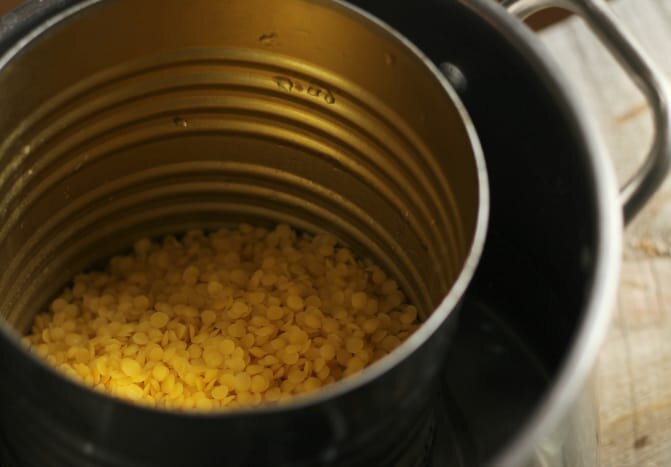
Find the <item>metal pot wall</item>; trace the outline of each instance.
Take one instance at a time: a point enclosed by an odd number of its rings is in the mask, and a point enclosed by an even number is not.
[[[469,294],[486,293],[496,307],[518,302],[520,313],[505,315],[513,327],[525,333],[554,380],[506,440],[480,460],[500,465],[519,465],[555,426],[573,403],[590,367],[606,323],[616,277],[620,228],[617,202],[609,166],[591,128],[579,112],[531,34],[499,8],[483,1],[406,3],[393,1],[366,1],[357,3],[404,34],[437,64],[450,62],[446,68],[474,120],[492,176],[492,217],[485,253]],[[300,458],[307,465],[416,465],[421,454],[409,460],[398,453],[424,447],[423,419],[430,406],[430,388],[442,360],[450,324],[446,322],[435,333],[441,337],[439,347],[423,346],[409,358],[400,358],[393,370],[399,377],[392,382],[385,371],[353,390],[346,388],[329,400],[292,406],[259,432],[258,419],[243,413],[227,417],[225,429],[220,418],[181,416],[173,424],[160,414],[113,401],[64,380],[25,355],[10,335],[0,353],[4,384],[3,433],[20,465],[84,465],[93,461],[108,465],[209,465],[218,461],[231,465],[297,465]],[[376,399],[386,392],[372,419],[363,398],[370,397],[370,381],[388,388],[404,388],[400,380],[414,368],[427,376],[420,393],[389,394],[389,390],[375,392]],[[7,36],[16,42],[27,30],[68,2],[54,2],[39,13],[18,15]],[[525,257],[548,287],[529,292],[505,270],[523,270]],[[130,230],[125,237],[68,265],[75,270],[96,255],[104,255],[125,244],[140,232]],[[227,458],[214,459],[208,451],[195,461],[185,446],[199,444],[226,452]],[[170,123],[179,130],[193,121],[181,115]],[[343,235],[367,249],[366,238]],[[172,231],[184,227],[184,223],[161,226]],[[52,292],[63,284],[47,280]],[[42,288],[43,297],[33,297],[35,303],[46,298],[49,291]],[[396,410],[390,416],[379,409],[386,406]],[[647,195],[658,180],[645,184]],[[383,56],[394,67],[399,62]],[[657,133],[666,138],[668,128]],[[339,397],[347,403],[333,404]],[[503,268],[501,257],[510,261]]]

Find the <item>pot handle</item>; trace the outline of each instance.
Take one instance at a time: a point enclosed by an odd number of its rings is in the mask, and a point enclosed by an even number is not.
[[[671,159],[671,124],[669,116],[669,104],[671,100],[671,92],[662,74],[636,41],[623,27],[618,19],[604,0],[505,0],[501,3],[514,15],[523,19],[541,10],[551,7],[557,7],[571,11],[584,19],[586,23],[619,63],[646,98],[653,112],[654,126],[654,135],[651,147],[643,163],[620,190],[620,198],[623,208],[625,223],[629,223],[661,185],[667,174]]]

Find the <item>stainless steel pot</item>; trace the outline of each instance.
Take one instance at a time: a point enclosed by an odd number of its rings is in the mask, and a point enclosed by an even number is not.
[[[522,463],[530,445],[536,445],[535,458],[528,465],[534,467],[559,466],[585,467],[598,465],[598,419],[589,374],[609,324],[617,283],[621,250],[619,227],[615,224],[609,227],[607,218],[601,218],[601,264],[595,269],[589,305],[582,319],[581,327],[571,340],[571,348],[552,388],[548,393],[526,427],[493,464],[498,465],[518,465]],[[569,10],[583,18],[587,24],[628,74],[647,100],[652,112],[655,130],[651,146],[641,166],[620,189],[620,201],[623,211],[625,224],[632,220],[667,176],[671,155],[671,122],[669,118],[671,91],[662,73],[623,27],[603,0],[504,0],[503,4],[509,12],[523,19],[548,7],[559,7]],[[605,189],[612,189],[609,162],[598,132],[584,116],[588,114],[579,103],[574,102],[580,122],[588,131],[587,138],[593,146],[594,158],[596,174],[607,183]],[[620,209],[613,195],[604,197],[604,213]],[[558,76],[561,72],[557,65],[550,62],[548,68]],[[616,220],[618,216],[611,216],[611,222]]]
[[[343,385],[317,399],[287,407],[286,411],[259,413],[233,413],[226,416],[179,416],[140,409],[93,394],[62,379],[25,354],[17,345],[16,334],[5,329],[3,333],[0,363],[3,380],[12,382],[2,386],[5,400],[3,427],[9,442],[29,465],[76,465],[95,460],[106,465],[120,465],[130,462],[149,465],[206,465],[217,460],[211,457],[212,451],[196,452],[197,458],[192,457],[195,451],[184,451],[184,445],[176,445],[171,442],[178,439],[191,447],[210,448],[215,444],[217,452],[225,452],[227,465],[263,465],[269,461],[274,465],[299,465],[301,458],[305,465],[333,464],[342,465],[392,465],[385,459],[398,459],[397,451],[413,445],[413,440],[420,431],[422,416],[430,398],[430,372],[437,372],[442,354],[442,347],[428,347],[430,339],[414,348],[381,369],[349,387]],[[412,18],[422,17],[429,23],[431,9],[449,9],[466,10],[481,18],[491,31],[490,37],[503,38],[502,47],[513,49],[526,60],[526,78],[534,80],[554,98],[561,102],[562,117],[569,116],[576,120],[570,135],[577,155],[566,154],[571,165],[571,157],[580,158],[573,168],[584,171],[575,175],[585,196],[584,214],[593,213],[593,220],[561,211],[558,221],[568,226],[561,248],[570,253],[570,261],[577,260],[570,268],[577,269],[576,277],[587,278],[590,283],[581,285],[572,283],[570,278],[557,288],[562,292],[581,289],[572,302],[581,318],[572,333],[567,352],[556,357],[555,365],[560,376],[542,402],[529,423],[520,427],[515,438],[504,452],[495,458],[494,463],[501,465],[518,465],[543,438],[548,436],[574,400],[592,362],[608,317],[609,303],[616,282],[619,238],[619,216],[612,176],[601,147],[595,141],[588,122],[576,111],[576,107],[531,35],[518,23],[506,16],[500,8],[478,1],[450,2],[436,1],[407,5],[392,1],[384,2],[358,2],[363,7],[392,24],[415,43],[437,63],[441,61],[434,49],[452,49],[452,65],[448,68],[456,79],[453,84],[462,91],[462,97],[467,104],[473,99],[468,93],[478,89],[478,76],[471,75],[467,67],[457,59],[468,54],[468,46],[456,42],[449,44],[442,43],[425,44],[422,28],[413,27]],[[24,267],[15,267],[22,258],[16,254],[29,238],[40,234],[37,223],[20,226],[20,222],[12,224],[19,235],[5,238],[6,251],[14,255],[15,273],[5,275],[0,282],[12,300],[4,303],[21,304],[9,318],[14,324],[27,323],[28,311],[42,302],[62,284],[69,274],[94,259],[121,248],[133,237],[148,231],[153,233],[184,228],[196,224],[209,225],[209,216],[189,216],[189,210],[183,209],[171,224],[155,226],[150,217],[158,213],[134,212],[135,218],[124,219],[119,216],[127,210],[111,210],[105,215],[119,227],[111,237],[109,231],[96,231],[101,227],[90,220],[90,228],[80,230],[94,239],[97,234],[101,240],[66,249],[64,244],[51,241],[50,260],[46,254],[24,254],[23,258],[47,260],[43,263],[33,262],[31,271],[39,281],[31,288],[10,287],[10,278],[14,284],[28,281]],[[14,164],[8,164],[6,170],[24,175],[1,180],[5,186],[18,186],[17,190],[38,186],[51,186],[53,190],[48,197],[50,207],[45,207],[41,214],[43,218],[57,207],[67,207],[77,197],[73,195],[73,186],[83,198],[95,190],[101,183],[115,176],[115,170],[135,171],[145,169],[142,165],[135,165],[140,158],[128,156],[123,163],[126,167],[106,166],[99,178],[100,183],[83,180],[76,184],[53,185],[55,178],[45,171],[33,179],[36,170],[26,161],[41,160],[40,151],[50,151],[53,155],[57,149],[40,145],[43,139],[9,140],[6,148],[13,147],[14,151],[1,153],[8,156]],[[384,230],[372,231],[340,227],[332,218],[305,216],[308,220],[293,214],[293,210],[281,211],[288,198],[282,198],[283,203],[272,202],[272,208],[279,213],[266,210],[255,216],[260,219],[287,219],[306,228],[317,228],[324,222],[349,241],[370,252],[405,279],[406,290],[420,290],[409,285],[421,284],[423,276],[433,266],[430,256],[418,274],[408,273],[412,267],[397,258],[399,248],[374,248],[379,239],[375,235]],[[323,73],[311,88],[285,74],[271,76],[277,88],[266,89],[263,95],[291,101],[305,99],[310,111],[334,105],[331,101],[338,98],[337,89],[350,95],[357,93],[336,86],[325,86],[327,73]],[[13,90],[27,90],[20,94],[3,92],[4,84],[0,85],[4,109],[7,102],[14,102],[20,111],[28,114],[42,102],[45,89],[36,89],[29,86],[33,76],[41,76],[51,70],[59,71],[53,64],[57,59],[49,54],[49,60],[36,61],[29,67],[16,67],[13,72],[24,77],[13,81]],[[166,122],[176,137],[171,145],[163,145],[162,149],[177,158],[185,154],[179,150],[188,146],[181,146],[177,143],[186,131],[202,130],[209,135],[220,132],[222,128],[208,128],[198,116],[200,111],[213,108],[200,102],[196,105],[186,103],[179,113],[164,111],[167,122],[163,121],[155,127],[163,130]],[[399,55],[382,53],[382,59],[387,71],[368,81],[374,89],[381,76],[395,82],[389,89],[404,89],[416,82],[417,76],[407,77],[406,86],[398,86]],[[90,148],[85,141],[71,146],[83,150],[79,168],[76,153],[61,152],[62,157],[76,157],[60,169],[65,177],[77,177],[96,159],[83,157]],[[48,136],[78,138],[74,130],[82,131],[79,127],[72,127],[68,119],[50,118],[41,121]],[[51,12],[46,30],[41,16],[33,25],[46,34],[67,34],[67,14]],[[40,35],[25,35],[26,30],[19,27],[12,32],[17,44],[16,50],[23,50],[26,54],[40,51]],[[94,37],[104,31],[99,22],[94,28],[75,34],[67,53],[62,55],[67,64],[81,63],[73,58],[83,37]],[[277,23],[271,28],[253,37],[266,48],[276,47],[284,35],[274,30]],[[664,142],[653,153],[655,162],[665,160],[668,152],[666,145],[668,134],[665,117],[662,112],[659,141]],[[128,16],[139,24],[152,24],[158,15],[159,23],[169,17],[169,9]],[[15,131],[13,137],[31,129],[24,125],[21,113],[13,114],[10,120],[4,112],[2,123]],[[569,270],[569,266],[551,257],[551,253],[539,247],[532,251],[548,266]],[[646,180],[636,192],[647,196],[659,180],[658,173],[646,169]],[[505,230],[504,223],[524,223],[527,211],[502,220],[495,209],[493,220],[498,227],[496,231]],[[446,333],[451,327],[443,318],[440,326],[430,335],[441,336],[441,346],[446,344]],[[105,116],[94,106],[89,108],[89,114],[102,119],[91,122],[104,130]],[[436,124],[447,121],[448,115],[424,114],[424,119]],[[505,185],[507,177],[497,171],[491,182],[497,194],[497,186]],[[83,78],[93,83],[90,89],[106,91],[94,80],[101,77],[85,72]],[[220,148],[213,142],[205,153],[215,160],[220,156]],[[29,212],[22,196],[14,197],[19,214]],[[564,198],[571,198],[564,190],[557,198],[557,205],[571,206]],[[406,380],[411,371],[425,379],[418,383]],[[457,109],[455,115],[464,118],[453,95],[448,104]],[[468,135],[468,125],[462,125],[466,136],[463,141],[473,144],[472,134]],[[89,99],[73,100],[67,103],[74,104],[87,103],[81,111],[86,112]],[[198,175],[209,181],[208,172],[217,169],[209,166]],[[99,214],[105,214],[104,207],[111,206],[119,200],[113,199],[100,204],[103,208]],[[326,176],[321,183],[332,187],[337,181]],[[572,238],[585,238],[584,244],[591,248],[583,248],[583,244],[571,243]],[[448,239],[446,229],[436,230],[442,241]],[[166,69],[159,66],[156,70],[159,77],[167,76]],[[297,96],[290,93],[297,91],[296,82],[306,92]],[[137,118],[139,134],[146,130],[141,119]],[[78,105],[63,106],[67,112],[76,112]],[[184,198],[191,206],[203,198]],[[145,77],[136,73],[128,78],[137,78],[142,85]],[[124,132],[128,129],[120,122],[114,130]],[[161,198],[152,197],[157,207],[164,206]],[[546,214],[539,211],[534,215],[539,219],[547,220]],[[419,224],[419,230],[432,225],[430,217],[427,223]],[[217,212],[218,208],[207,207],[204,214]],[[252,86],[238,85],[235,90],[249,90]],[[539,177],[537,181],[531,180],[528,186],[538,186],[537,182],[546,179]],[[519,206],[533,205],[532,201],[521,200]],[[489,166],[498,166],[502,163],[488,159]],[[52,44],[41,43],[42,49],[59,46]],[[180,34],[170,36],[169,41],[179,41]],[[121,42],[129,46],[137,44],[124,38]],[[411,114],[401,111],[401,117],[413,119]],[[273,151],[285,151],[284,146],[273,146]],[[6,69],[0,72],[0,81],[6,79]],[[334,29],[324,29],[325,35],[329,38]],[[95,48],[96,43],[80,45],[84,48]],[[408,236],[401,234],[403,250]],[[258,452],[262,446],[270,445],[267,452]],[[249,18],[242,15],[239,19],[245,25]],[[390,90],[388,103],[396,102]],[[317,103],[309,99],[314,97],[326,99]],[[114,136],[114,132],[101,132],[105,137]],[[72,215],[70,219],[79,222],[82,217]],[[118,7],[129,2],[118,1],[113,4]],[[473,165],[473,176],[477,176],[477,163]],[[113,144],[113,137],[105,140],[106,145]],[[41,449],[34,449],[36,439],[41,445]],[[115,17],[106,13],[105,22]],[[658,102],[665,104],[662,91]],[[459,205],[457,209],[466,209],[467,203]],[[517,141],[523,151],[525,141]],[[159,139],[149,143],[161,146]],[[632,214],[638,205],[630,204]],[[50,167],[57,174],[60,166]],[[476,191],[475,185],[470,184],[471,193]],[[590,228],[577,224],[583,220]],[[240,192],[231,191],[238,200]],[[283,123],[291,119],[291,113],[288,118],[281,118]],[[178,175],[173,180],[166,176],[167,181],[180,180]],[[252,117],[260,111],[252,108]],[[182,110],[196,111],[194,116]],[[253,212],[245,208],[243,216]],[[355,40],[347,43],[358,45],[360,41]],[[389,215],[389,222],[399,215]],[[208,60],[204,60],[204,67],[211,65]],[[54,269],[42,270],[45,264]],[[110,80],[111,87],[120,82]],[[74,238],[71,231],[66,231],[67,236]],[[565,167],[558,167],[562,171],[571,172]],[[429,81],[439,80],[434,74]],[[440,130],[433,136],[439,140]],[[434,207],[440,208],[442,203],[436,202]],[[432,104],[428,97],[423,104]],[[229,437],[222,439],[222,430]],[[333,113],[327,110],[329,118],[333,118]],[[453,51],[462,48],[461,55]],[[361,130],[360,125],[354,125],[355,130]],[[128,151],[135,151],[137,147],[129,147]],[[471,210],[475,220],[477,210]],[[103,84],[110,76],[103,76]],[[303,209],[301,201],[295,205]],[[404,217],[405,211],[396,209]],[[422,249],[414,249],[413,256]],[[49,388],[49,394],[45,394],[44,388]],[[65,221],[61,226],[70,228]],[[35,291],[26,295],[24,290]],[[295,162],[290,168],[297,170]],[[365,62],[368,68],[373,61]],[[401,190],[400,195],[410,195]],[[95,59],[105,61],[104,56]],[[381,212],[379,218],[387,218]],[[318,136],[325,137],[323,130]],[[80,118],[78,122],[89,123]],[[159,108],[155,115],[162,114]],[[303,200],[303,195],[294,198]],[[400,12],[396,20],[391,19]],[[92,2],[82,5],[99,4]],[[201,24],[194,19],[193,24]],[[133,111],[125,115],[135,115]],[[381,389],[373,391],[373,386]],[[444,291],[436,294],[441,297]],[[107,222],[104,228],[110,228]]]

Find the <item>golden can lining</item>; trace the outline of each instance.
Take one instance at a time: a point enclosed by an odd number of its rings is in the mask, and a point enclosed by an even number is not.
[[[144,404],[163,408],[208,410],[280,402],[348,377],[392,351],[419,326],[416,307],[409,305],[395,281],[368,260],[358,259],[330,234],[299,234],[284,224],[270,230],[244,224],[235,229],[224,229],[208,234],[198,230],[189,231],[180,239],[170,235],[157,242],[145,238],[136,242],[132,253],[110,259],[105,269],[78,275],[71,286],[52,302],[49,310],[38,315],[25,341],[37,353],[66,374],[95,389]]]

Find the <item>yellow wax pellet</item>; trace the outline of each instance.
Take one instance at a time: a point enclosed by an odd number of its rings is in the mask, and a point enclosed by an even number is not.
[[[347,363],[351,357],[351,353],[346,350],[347,349],[340,348],[336,350],[336,359],[339,364],[344,367],[346,367]]]
[[[162,328],[166,326],[169,320],[169,318],[165,313],[158,311],[152,314],[149,319],[150,319],[150,323],[153,327],[158,328]]]
[[[203,352],[203,348],[198,344],[191,344],[193,345],[189,346],[187,350],[189,354],[189,358],[196,359],[201,357]]]
[[[335,356],[336,353],[334,348],[331,344],[325,343],[320,349],[320,353],[323,359],[327,361],[328,361],[332,360]]]
[[[43,343],[37,345],[36,349],[39,355],[46,358],[48,356],[49,352],[49,347],[47,344],[43,344]]]
[[[235,301],[232,305],[228,313],[231,318],[236,319],[249,315],[249,306],[245,303],[241,301]]]
[[[183,390],[184,388],[182,383],[179,382],[174,384],[171,391],[169,392],[169,396],[175,398],[183,394]]]
[[[241,338],[245,335],[247,334],[245,326],[237,321],[236,322],[232,324],[226,329],[229,335],[236,338]]]
[[[62,327],[55,326],[50,329],[50,336],[53,341],[59,341],[64,339],[65,337],[65,331]]]
[[[355,337],[349,337],[345,339],[345,346],[347,351],[353,354],[360,352],[364,347],[364,342],[361,338]]]
[[[236,357],[232,357],[226,361],[226,366],[232,370],[235,371],[241,371],[245,369],[246,365],[245,361],[241,358]]]
[[[306,375],[304,372],[297,369],[291,369],[287,375],[287,380],[293,384],[297,384],[301,382],[306,379]]]
[[[165,380],[169,373],[169,369],[164,365],[162,363],[158,363],[152,370],[152,375],[156,380],[157,381],[161,382]]]
[[[240,341],[244,348],[249,348],[253,346],[255,342],[255,338],[254,334],[250,333],[248,333],[241,338]]]
[[[327,365],[317,372],[317,377],[321,380],[319,381],[324,381],[329,377],[330,373],[330,369]]]
[[[233,352],[231,357],[243,359],[245,356],[245,351],[240,347],[236,347]]]
[[[125,358],[121,360],[120,369],[128,376],[132,377],[136,376],[140,374],[142,370],[142,368],[139,363],[135,360],[130,358]]]
[[[255,364],[251,364],[246,367],[246,373],[250,375],[251,376],[258,374],[260,374],[263,370],[264,369],[262,365]]]
[[[171,373],[169,373],[166,378],[162,381],[160,386],[162,391],[167,394],[171,393],[174,387],[175,383],[175,376]]]
[[[131,399],[136,400],[140,399],[143,395],[144,394],[142,389],[138,386],[134,384],[130,384],[122,388],[123,390],[122,394]]]
[[[182,275],[182,280],[187,284],[192,285],[196,283],[198,279],[199,273],[199,268],[194,265],[189,265],[184,271]]]
[[[213,405],[212,401],[204,397],[200,397],[195,400],[195,405],[193,406],[197,409],[202,410],[208,410],[212,409]]]
[[[375,266],[372,270],[371,278],[374,284],[376,285],[380,285],[386,280],[386,276],[384,272],[379,268]]]
[[[254,393],[260,393],[264,391],[269,387],[269,383],[263,375],[258,374],[251,377],[250,389]]]
[[[208,310],[204,310],[201,314],[201,319],[202,323],[206,326],[208,326],[212,324],[216,321],[217,317],[216,313],[212,310],[206,309]]]
[[[239,392],[237,395],[237,402],[242,405],[249,405],[254,403],[254,395],[248,392]]]
[[[361,370],[364,366],[363,362],[357,357],[355,356],[350,359],[347,363],[347,370],[351,372],[356,372]]]
[[[70,347],[79,344],[84,339],[82,335],[75,333],[70,333],[65,336],[64,341],[66,346]]]
[[[381,342],[387,335],[387,331],[384,329],[378,329],[372,334],[371,339],[373,343],[377,344]]]
[[[272,402],[279,400],[282,394],[281,388],[277,387],[270,387],[266,392],[265,390],[264,396],[265,400]]]
[[[224,289],[221,283],[217,281],[210,281],[207,286],[207,290],[208,294],[214,297],[217,297],[223,294]]]
[[[266,356],[267,352],[263,348],[256,346],[253,347],[248,350],[250,354],[257,358],[261,358]]]
[[[211,392],[212,397],[217,400],[221,400],[225,399],[228,395],[229,393],[229,389],[227,386],[223,385],[219,385],[214,387]]]
[[[388,351],[391,351],[395,349],[401,343],[399,338],[393,335],[388,335],[382,340],[381,344],[382,348]]]
[[[72,359],[77,362],[81,363],[85,363],[89,361],[90,357],[90,353],[88,349],[81,347],[72,347],[66,353],[67,357]]]
[[[381,286],[381,288],[383,293],[389,295],[393,293],[397,290],[398,287],[395,281],[391,279],[386,279]]]
[[[320,357],[319,357],[314,360],[314,364],[313,368],[315,372],[319,372],[326,364],[326,360],[324,358]]]
[[[305,325],[310,328],[313,329],[318,329],[321,327],[322,323],[320,317],[317,315],[312,313],[308,313],[305,317]]]
[[[300,296],[296,295],[291,295],[287,297],[286,303],[289,308],[295,311],[299,311],[303,309],[304,304],[303,300]]]
[[[341,307],[337,309],[336,309],[334,313],[333,312],[333,317],[338,320],[344,322],[349,320],[350,318],[350,314],[345,308]]]
[[[403,312],[400,317],[400,321],[404,324],[407,325],[411,324],[415,322],[417,318],[417,309],[413,306],[407,306]]]
[[[147,238],[142,238],[138,240],[132,245],[134,250],[137,255],[143,257],[147,255],[152,248],[153,244],[151,240]]]
[[[293,328],[288,334],[289,342],[295,345],[300,345],[304,344],[309,341],[309,336],[306,332],[302,330],[297,328]]]
[[[150,302],[148,298],[144,295],[138,295],[140,296],[136,296],[133,300],[133,304],[134,308],[140,311],[145,311],[148,309]]]
[[[271,348],[275,351],[277,351],[283,349],[287,346],[287,342],[284,339],[280,338],[276,338],[278,339],[274,339],[269,343]]]
[[[364,366],[368,364],[371,360],[371,356],[369,352],[365,350],[360,350],[362,351],[357,352],[355,356],[360,360],[363,362]]]
[[[147,331],[147,334],[150,340],[150,341],[155,343],[161,341],[163,336],[163,333],[158,329],[152,328]]]
[[[76,363],[72,366],[78,374],[80,376],[84,378],[88,378],[91,376],[91,372],[90,367],[83,363]]]
[[[227,356],[232,355],[235,349],[235,343],[230,339],[225,339],[219,342],[219,351],[223,353],[223,354]]]
[[[206,348],[202,353],[202,358],[206,365],[211,368],[217,368],[221,366],[224,361],[224,357],[219,350],[212,348]]]
[[[234,388],[234,387],[236,383],[235,375],[233,373],[227,372],[221,375],[218,380],[219,383],[229,388],[229,389]]]
[[[269,306],[266,312],[266,316],[271,320],[277,320],[281,319],[284,315],[284,310],[279,306]]]
[[[320,388],[322,385],[322,383],[319,378],[315,377],[309,377],[304,381],[303,386],[307,392],[311,392],[316,390]]]
[[[276,365],[280,363],[280,361],[276,356],[272,355],[266,355],[258,361],[260,365],[262,365],[266,367],[268,367]]]
[[[361,327],[363,331],[367,334],[371,334],[375,332],[378,328],[380,324],[379,320],[375,318],[372,318],[368,319],[363,322]]]
[[[248,391],[251,386],[252,380],[249,374],[245,373],[238,373],[235,377],[235,384],[234,388],[238,393]]]
[[[157,361],[161,360],[164,354],[163,348],[155,344],[153,344],[147,353],[147,358],[153,361]]]
[[[292,365],[298,362],[299,358],[299,354],[296,352],[286,352],[282,355],[281,359],[284,363],[288,365]]]
[[[198,378],[196,374],[194,372],[188,371],[186,372],[182,372],[182,378],[184,382],[187,386],[191,387],[199,385],[201,385],[197,383]]]
[[[51,302],[51,311],[54,312],[58,312],[62,310],[68,303],[65,299],[59,297]]]
[[[267,337],[275,333],[276,329],[272,326],[264,326],[254,331],[254,334],[261,337]]]
[[[366,292],[357,292],[352,295],[351,301],[353,308],[358,311],[363,310],[366,306],[368,299]]]
[[[322,327],[323,330],[327,335],[333,333],[337,332],[340,326],[337,320],[333,319],[333,318],[328,317],[323,320]]]
[[[136,332],[132,337],[133,342],[139,345],[146,345],[149,341],[149,339],[146,333],[142,332]]]
[[[265,292],[261,291],[257,291],[255,292],[251,292],[246,295],[246,300],[252,305],[258,305],[262,304],[266,296]]]
[[[261,279],[261,284],[265,287],[269,287],[273,285],[277,282],[277,275],[271,272],[264,274]]]

